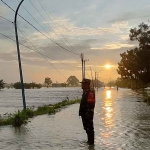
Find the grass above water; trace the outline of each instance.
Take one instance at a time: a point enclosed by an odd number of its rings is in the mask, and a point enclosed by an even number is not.
[[[70,105],[77,103],[78,103],[81,101],[78,99],[74,100],[65,100],[61,102],[57,103],[53,105],[46,105],[39,107],[35,110],[31,108],[27,108],[26,110],[19,111],[19,109],[17,113],[8,115],[8,117],[6,119],[1,117],[0,115],[0,126],[9,125],[13,125],[15,127],[19,127],[24,124],[27,124],[28,123],[28,119],[33,117],[36,116],[46,114],[52,114],[56,113],[59,109],[65,106]]]

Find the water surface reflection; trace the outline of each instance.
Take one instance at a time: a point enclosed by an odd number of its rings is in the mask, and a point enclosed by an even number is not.
[[[104,123],[105,129],[102,133],[101,135],[105,138],[110,138],[110,137],[112,134],[111,129],[114,125],[113,110],[114,110],[113,106],[112,91],[110,90],[106,90],[105,92],[104,105],[103,107],[104,111],[104,118],[103,116],[104,120]]]
[[[114,89],[108,90],[100,89],[96,94],[96,103],[94,120],[95,136],[95,147],[86,145],[85,147],[79,145],[80,141],[86,141],[87,139],[86,134],[82,127],[82,123],[78,116],[79,104],[72,105],[62,110],[54,115],[45,115],[36,117],[31,119],[31,123],[28,123],[27,126],[16,130],[10,126],[4,127],[0,127],[0,149],[7,150],[13,149],[18,150],[22,149],[27,150],[50,150],[48,149],[57,150],[71,150],[69,149],[78,150],[141,150],[150,150],[150,107],[143,102],[139,102],[142,98],[142,96],[130,90],[126,89],[121,89],[117,92],[118,91]]]

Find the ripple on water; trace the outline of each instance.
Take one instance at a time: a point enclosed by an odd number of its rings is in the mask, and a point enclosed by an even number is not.
[[[141,100],[141,95],[138,95],[134,92],[128,89],[119,89],[119,91],[113,90],[108,91],[102,89],[97,92],[96,97],[96,103],[94,120],[95,134],[95,147],[88,147],[88,145],[80,146],[80,140],[85,142],[87,138],[84,129],[83,131],[81,120],[78,116],[78,112],[79,104],[72,105],[62,110],[54,115],[44,115],[33,118],[29,124],[25,127],[21,127],[20,129],[15,129],[11,127],[0,127],[0,149],[7,150],[13,149],[18,150],[27,150],[25,149],[34,150],[50,150],[48,149],[57,150],[71,150],[69,149],[78,150],[117,150],[150,150],[150,144],[150,107],[143,103],[138,103],[137,101]]]

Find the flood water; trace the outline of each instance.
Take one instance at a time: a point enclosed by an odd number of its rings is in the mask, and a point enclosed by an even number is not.
[[[101,88],[96,94],[96,103],[94,120],[95,134],[95,146],[81,145],[79,141],[86,141],[86,136],[85,132],[82,127],[81,118],[79,118],[78,113],[79,104],[75,104],[65,108],[60,111],[54,115],[44,115],[35,117],[30,120],[31,122],[24,126],[19,129],[16,129],[10,126],[0,127],[0,149],[7,150],[67,150],[132,150],[150,150],[150,106],[143,102],[142,95],[138,94],[132,90],[126,89],[120,89],[117,92],[116,89],[105,89]],[[76,96],[81,94],[81,89],[75,88],[77,89],[68,89],[69,93],[74,92]],[[44,103],[47,103],[44,98],[43,99]],[[62,92],[61,96],[62,95],[66,92]],[[39,104],[43,104],[42,102]]]
[[[57,103],[68,98],[72,100],[73,99],[80,98],[82,94],[82,92],[81,88],[43,88],[39,89],[25,89],[26,104],[28,108],[33,106],[36,108],[39,106]],[[18,110],[19,109],[20,111],[23,107],[23,105],[21,91],[20,89],[5,89],[1,91],[0,92],[0,114],[8,113],[12,113]]]

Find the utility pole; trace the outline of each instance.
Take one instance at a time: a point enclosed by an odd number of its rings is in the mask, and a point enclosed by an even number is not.
[[[15,27],[16,42],[17,48],[18,60],[19,66],[20,78],[22,90],[22,94],[23,104],[24,110],[26,110],[26,105],[25,96],[24,89],[23,76],[22,72],[21,59],[20,55],[19,42],[18,38],[17,25],[17,17],[18,11],[20,7],[24,0],[22,0],[19,4],[16,10],[15,15],[14,23]]]
[[[84,63],[83,59],[84,57],[82,53],[81,52],[81,56],[82,68],[82,81],[84,77]]]
[[[98,74],[100,71],[104,71],[102,70],[101,70],[97,72],[95,70],[95,89],[97,86],[97,91],[98,89]]]
[[[95,70],[95,89],[96,87],[96,74],[97,72]]]
[[[90,60],[83,60],[84,62],[84,79],[85,77],[85,62]]]

